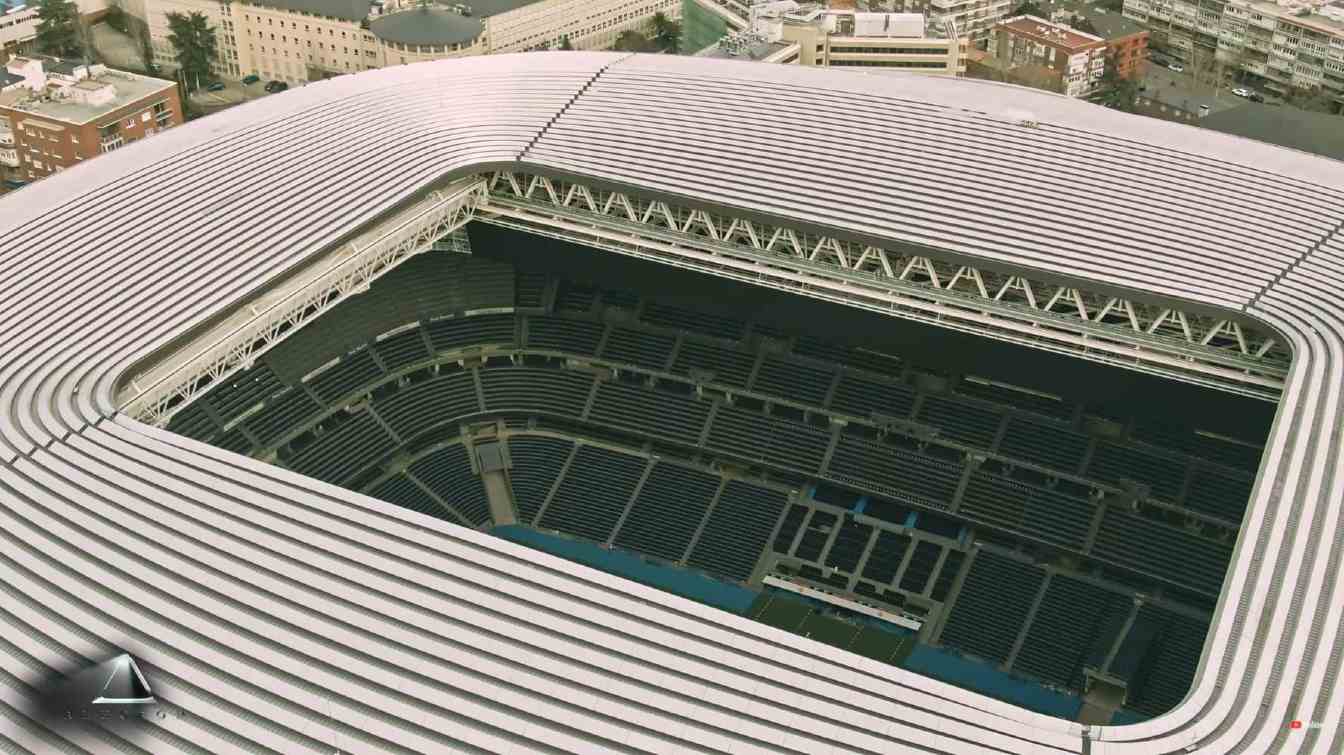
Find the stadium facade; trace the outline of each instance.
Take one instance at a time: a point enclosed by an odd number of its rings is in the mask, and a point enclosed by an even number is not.
[[[1329,753],[1341,750],[1339,555],[1344,318],[1336,295],[1344,278],[1344,167],[1336,162],[1001,85],[600,53],[547,53],[441,62],[341,77],[215,115],[53,176],[0,203],[0,256],[9,279],[0,380],[0,491],[5,737],[17,750],[303,751],[1161,753]],[[249,368],[274,345],[420,251],[461,251],[458,231],[471,218],[627,255],[1279,403],[1190,694],[1166,714],[1131,726],[1087,726],[1038,714],[462,528],[162,429],[200,394]],[[176,711],[136,728],[67,729],[37,720],[26,702],[44,674],[126,651],[139,661],[158,700]]]

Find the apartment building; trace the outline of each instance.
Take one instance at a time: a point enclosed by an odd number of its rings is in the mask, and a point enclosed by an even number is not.
[[[1344,97],[1344,1],[1306,4],[1287,0],[1282,4],[1252,0],[1124,0],[1124,15],[1149,27],[1153,42],[1188,67],[1200,68],[1221,66],[1226,70],[1242,70],[1256,77],[1259,86],[1282,94],[1291,89],[1310,90],[1320,88]]]
[[[70,61],[38,58],[16,57],[7,62],[0,80],[0,177],[6,188],[15,188],[184,122],[182,109],[175,82]]]
[[[1005,70],[1029,68],[1041,73],[1050,84],[1046,87],[1071,97],[1082,97],[1094,91],[1103,77],[1108,43],[1100,37],[1034,16],[1018,16],[1001,22],[992,29],[988,42],[987,52]]]

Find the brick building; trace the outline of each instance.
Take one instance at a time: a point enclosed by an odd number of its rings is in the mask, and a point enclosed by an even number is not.
[[[0,176],[6,188],[15,188],[183,122],[183,112],[175,82],[64,60],[17,57],[6,63],[3,80],[7,83],[0,92]]]
[[[1119,77],[1136,79],[1141,78],[1146,68],[1149,42],[1149,30],[1142,25],[1118,13],[1110,12],[1092,5],[1055,4],[1051,16],[1053,21],[1072,26],[1081,24],[1090,28],[1090,32],[1104,39],[1107,45],[1107,58]]]
[[[1103,75],[1108,45],[1104,39],[1035,16],[1019,16],[1002,21],[991,30],[987,51],[1002,69],[1030,68],[1041,71],[1049,78],[1058,82],[1045,87],[1073,97],[1082,97],[1095,90]]]

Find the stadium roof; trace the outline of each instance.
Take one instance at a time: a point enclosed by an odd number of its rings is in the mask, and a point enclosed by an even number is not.
[[[49,669],[126,650],[139,660],[157,696],[186,714],[157,720],[145,749],[316,751],[755,752],[1135,753],[1336,753],[1342,750],[1341,617],[1344,394],[1344,166],[1330,160],[1006,85],[673,57],[568,52],[479,57],[391,68],[333,79],[242,105],[76,166],[0,200],[0,268],[9,283],[0,305],[0,638],[6,673],[30,685]],[[1293,344],[1294,360],[1194,688],[1175,711],[1137,725],[1082,728],[837,650],[150,427],[118,413],[113,395],[132,366],[311,257],[446,180],[501,167],[565,175],[909,245],[935,246],[969,260],[1242,312],[1276,329]],[[18,713],[5,718],[0,734],[26,751],[51,752],[56,735],[91,751],[111,751],[111,729],[54,733]],[[793,127],[801,116],[845,141],[825,143],[825,159],[798,161],[795,147],[819,147]],[[18,706],[26,693],[11,680],[7,699]]]

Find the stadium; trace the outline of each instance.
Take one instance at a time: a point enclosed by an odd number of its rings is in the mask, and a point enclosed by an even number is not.
[[[470,58],[346,75],[232,109],[106,155],[0,200],[0,258],[8,278],[0,384],[0,609],[6,749],[13,752],[135,752],[1330,753],[1341,752],[1339,523],[1344,333],[1344,165],[1324,159],[1005,85],[659,56],[564,52]],[[166,716],[74,726],[46,720],[29,704],[44,678],[125,652],[136,659]]]

